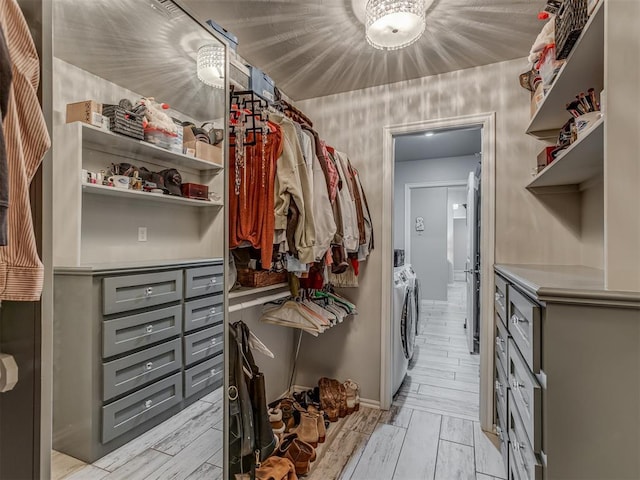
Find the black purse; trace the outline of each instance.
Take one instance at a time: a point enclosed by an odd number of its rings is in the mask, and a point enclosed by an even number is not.
[[[249,474],[252,480],[255,476],[255,468],[262,461],[272,454],[276,446],[276,441],[269,421],[266,401],[264,377],[255,363],[249,344],[250,329],[242,322],[237,322],[230,325],[229,360],[229,450],[229,469],[230,479],[234,479],[236,474]]]

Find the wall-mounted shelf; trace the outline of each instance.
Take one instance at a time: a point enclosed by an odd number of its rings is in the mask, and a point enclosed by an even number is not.
[[[95,184],[82,184],[83,193],[105,195],[126,198],[130,198],[134,201],[144,201],[164,203],[194,207],[209,208],[213,207],[218,208],[223,206],[222,202],[205,201],[161,194],[157,194],[134,190],[123,189]]]
[[[604,138],[604,118],[600,118],[585,135],[559,155],[554,161],[539,173],[526,187],[533,191],[552,193],[544,187],[573,186],[577,191],[582,183],[603,176]]]
[[[272,285],[261,287],[241,287],[228,293],[229,300],[256,295],[263,293],[282,289],[288,286],[288,283],[285,282]]]
[[[81,122],[75,122],[81,128],[83,145],[90,149],[132,159],[136,161],[143,159],[150,161],[159,160],[177,169],[186,168],[198,171],[210,171],[216,174],[224,168],[220,165],[183,154],[170,151],[156,146],[150,143],[107,131]]]
[[[570,117],[565,107],[579,92],[586,92],[590,88],[594,88],[599,96],[604,84],[604,1],[601,1],[593,13],[569,56],[557,76],[554,83],[548,92],[527,128],[525,133],[541,138],[548,138],[553,131],[557,133]]]

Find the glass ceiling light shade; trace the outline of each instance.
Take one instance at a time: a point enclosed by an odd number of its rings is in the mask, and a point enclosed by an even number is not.
[[[204,45],[197,50],[197,78],[205,84],[215,88],[223,89],[225,85],[224,78],[224,53],[225,55],[224,47],[220,45]]]
[[[366,37],[369,44],[378,49],[389,50],[401,49],[414,43],[422,36],[426,27],[426,0],[369,0],[366,6]]]

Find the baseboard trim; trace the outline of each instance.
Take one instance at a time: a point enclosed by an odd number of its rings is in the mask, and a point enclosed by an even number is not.
[[[380,405],[380,401],[362,398],[360,400],[360,405],[365,407],[377,409],[381,409]],[[297,393],[303,391],[310,390],[314,387],[310,387],[299,385],[293,385],[293,391]],[[285,394],[286,396],[286,391]]]

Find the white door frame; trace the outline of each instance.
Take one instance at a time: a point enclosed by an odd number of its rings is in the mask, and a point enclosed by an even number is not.
[[[422,182],[405,184],[405,193],[404,191],[405,199],[405,224],[405,263],[411,263],[411,231],[412,227],[411,210],[411,190],[421,188],[455,187],[462,187],[466,186],[466,182],[456,181],[439,181],[437,182]]]
[[[482,198],[481,215],[483,226],[481,233],[480,251],[482,256],[481,271],[480,313],[481,317],[480,342],[480,420],[482,428],[489,431],[493,429],[494,406],[493,389],[493,343],[495,326],[493,312],[493,300],[494,284],[493,269],[495,255],[495,112],[489,112],[452,118],[420,121],[408,124],[387,126],[383,128],[383,178],[389,179],[383,183],[382,242],[382,279],[381,352],[381,367],[380,390],[381,408],[386,409],[390,408],[392,400],[391,372],[392,368],[392,340],[390,319],[392,315],[393,247],[394,150],[394,136],[431,130],[476,126],[482,126]]]

